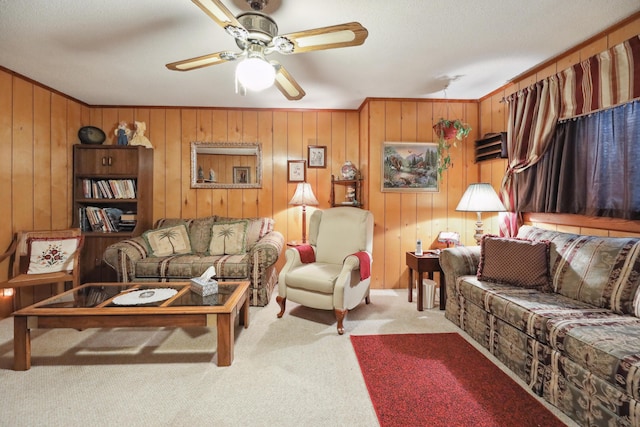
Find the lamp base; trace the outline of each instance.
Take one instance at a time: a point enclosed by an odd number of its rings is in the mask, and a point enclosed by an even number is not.
[[[477,217],[475,234],[474,237],[478,245],[480,246],[483,235],[483,223],[481,217],[481,212],[477,212]]]
[[[302,244],[306,244],[306,206],[304,205],[302,205]]]

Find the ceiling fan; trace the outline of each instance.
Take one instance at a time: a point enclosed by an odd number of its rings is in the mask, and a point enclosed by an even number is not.
[[[220,0],[191,0],[198,6],[230,35],[234,38],[241,52],[222,51],[166,64],[167,68],[178,71],[187,71],[231,61],[242,59],[236,70],[236,90],[242,94],[248,90],[261,90],[274,84],[288,100],[300,100],[306,93],[281,64],[274,60],[267,61],[266,56],[274,52],[285,54],[294,54],[317,50],[321,50],[362,45],[369,33],[359,22],[354,22],[280,35],[275,21],[262,12],[268,4],[269,0],[246,0],[252,11],[242,13],[235,17],[223,4]]]

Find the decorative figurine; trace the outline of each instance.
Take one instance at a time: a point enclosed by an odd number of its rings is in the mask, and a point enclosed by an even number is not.
[[[354,186],[349,185],[346,187],[345,198],[345,202],[355,205],[356,203],[356,190]]]
[[[128,127],[127,123],[125,121],[121,121],[118,126],[114,133],[117,137],[117,145],[128,145],[130,136],[131,136],[131,131]]]
[[[215,173],[213,169],[210,169],[209,172],[209,181],[212,182],[216,182],[216,177]]]
[[[144,146],[148,148],[153,148],[148,138],[143,135],[146,130],[146,126],[145,122],[141,122],[135,121],[135,131],[132,138],[129,142],[129,145],[140,145]]]

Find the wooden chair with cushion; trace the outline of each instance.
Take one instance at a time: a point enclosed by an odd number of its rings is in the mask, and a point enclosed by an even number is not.
[[[343,321],[348,311],[354,308],[364,300],[369,304],[370,276],[372,261],[373,234],[374,222],[372,212],[354,207],[335,207],[323,211],[317,210],[311,215],[309,231],[309,244],[288,249],[285,253],[287,261],[280,273],[278,285],[279,293],[276,299],[280,306],[279,319],[284,313],[287,300],[315,309],[333,310],[336,316],[338,334],[344,334]]]
[[[0,289],[7,288],[15,288],[14,309],[22,308],[21,297],[21,289],[27,287],[50,284],[56,286],[55,292],[60,293],[64,291],[65,283],[71,283],[74,288],[80,285],[79,270],[79,258],[83,243],[83,237],[79,228],[72,229],[43,231],[29,231],[17,232],[8,250],[0,256],[0,263],[8,259],[9,261],[8,279],[0,282]]]

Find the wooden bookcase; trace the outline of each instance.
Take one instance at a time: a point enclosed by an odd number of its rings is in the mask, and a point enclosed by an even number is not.
[[[116,281],[116,273],[102,261],[105,248],[118,241],[137,235],[151,228],[153,215],[153,149],[140,146],[111,146],[74,144],[73,155],[73,226],[82,228],[85,241],[80,263],[81,282]],[[93,211],[112,212],[121,212],[135,217],[135,223],[126,228],[107,227],[111,230],[100,228],[96,222],[93,227],[85,216],[88,207]],[[92,218],[101,218],[103,223],[105,218],[94,215]],[[130,193],[133,186],[134,192]]]

